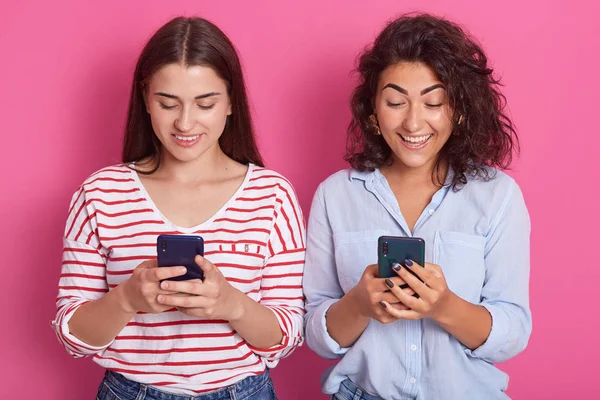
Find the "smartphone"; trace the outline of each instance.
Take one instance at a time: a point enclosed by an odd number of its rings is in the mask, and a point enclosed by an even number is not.
[[[204,256],[204,242],[202,236],[190,235],[160,235],[157,239],[157,259],[159,267],[181,266],[185,266],[187,270],[186,274],[168,279],[178,281],[194,279],[203,279],[204,275],[199,266],[195,263],[194,259],[196,255]]]
[[[396,272],[391,268],[394,263],[398,263],[405,267],[405,260],[409,259],[417,263],[421,266],[424,266],[425,260],[425,243],[422,238],[410,237],[380,236],[378,240],[378,270],[380,278],[388,278],[398,276]],[[418,277],[410,268],[406,268],[409,272]]]

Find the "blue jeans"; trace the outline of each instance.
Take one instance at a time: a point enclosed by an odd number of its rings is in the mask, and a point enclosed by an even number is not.
[[[367,393],[354,384],[350,379],[345,379],[340,385],[338,392],[330,397],[334,400],[381,400],[379,397],[371,395]]]
[[[122,375],[111,371],[107,371],[103,380],[100,385],[96,400],[203,400],[277,400],[272,381],[269,375],[268,371],[260,375],[247,377],[233,385],[221,389],[196,396],[182,395],[166,392],[151,386],[135,382],[127,379]]]

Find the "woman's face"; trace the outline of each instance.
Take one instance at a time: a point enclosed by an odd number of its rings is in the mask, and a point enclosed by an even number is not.
[[[385,69],[380,75],[376,96],[374,100],[375,113],[383,136],[392,151],[393,161],[409,168],[433,168],[437,160],[438,154],[451,135],[453,128],[451,111],[449,106],[446,88],[437,77],[434,71],[428,66],[422,63],[401,62]]]
[[[208,151],[212,151],[218,149],[218,141],[224,130],[227,118],[232,112],[226,82],[218,76],[212,68],[203,66],[193,66],[189,67],[181,64],[169,64],[156,71],[149,81],[145,95],[146,109],[150,115],[153,129],[165,150],[165,155],[182,162],[195,161]]]

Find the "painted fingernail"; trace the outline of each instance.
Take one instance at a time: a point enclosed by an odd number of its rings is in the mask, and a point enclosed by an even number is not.
[[[382,301],[380,301],[379,304],[381,307],[386,308],[387,308],[386,304]]]
[[[401,267],[402,266],[398,263],[393,263],[392,265],[392,269],[397,272],[398,271],[400,271]]]
[[[391,288],[395,285],[394,284],[390,279],[385,279],[385,283],[387,287],[388,286],[390,288]]]
[[[410,259],[406,259],[405,262],[405,266],[410,267],[414,264],[413,263]]]

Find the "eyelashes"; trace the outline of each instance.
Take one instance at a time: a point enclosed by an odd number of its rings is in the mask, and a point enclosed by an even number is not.
[[[388,101],[387,104],[389,107],[396,108],[401,106],[405,104],[406,103],[393,103]]]
[[[162,109],[169,110],[173,109],[177,106],[168,106],[161,102],[159,102],[159,104]]]
[[[171,110],[177,107],[177,105],[169,106],[161,102],[159,102],[160,107],[163,109],[167,110]],[[207,106],[197,105],[200,109],[204,110],[208,110],[212,109],[215,105],[216,104],[214,104]]]
[[[405,105],[407,103],[394,103],[387,101],[387,106],[388,106],[392,108],[398,108]],[[444,103],[433,104],[427,103],[424,105],[429,108],[437,108],[442,107]]]

